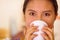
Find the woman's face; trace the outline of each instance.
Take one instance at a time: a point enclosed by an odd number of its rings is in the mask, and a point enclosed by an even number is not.
[[[33,0],[29,2],[26,8],[25,13],[25,21],[27,29],[29,26],[30,28],[30,23],[35,20],[42,20],[46,22],[48,24],[49,28],[52,28],[53,26],[54,21],[56,17],[55,13],[54,8],[51,2],[47,0]]]

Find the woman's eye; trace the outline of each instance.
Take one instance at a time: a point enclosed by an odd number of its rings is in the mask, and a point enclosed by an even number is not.
[[[30,13],[28,14],[32,16],[33,16],[37,15],[36,14],[32,12]]]
[[[50,14],[48,13],[43,14],[46,16],[50,16]]]

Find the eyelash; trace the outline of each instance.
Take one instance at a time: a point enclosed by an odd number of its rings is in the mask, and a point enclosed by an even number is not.
[[[43,14],[46,16],[50,16],[50,14],[48,13]]]
[[[37,15],[33,12],[30,12],[29,15],[33,16]]]
[[[29,15],[32,16],[36,16],[37,14],[33,12],[30,12]],[[44,13],[44,16],[50,16],[50,13]]]

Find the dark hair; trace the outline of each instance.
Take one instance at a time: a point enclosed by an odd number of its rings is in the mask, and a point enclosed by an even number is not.
[[[57,1],[55,0],[49,0],[53,5],[56,16],[57,15],[58,7]],[[30,0],[26,0],[24,1],[23,10],[24,15],[25,13],[26,7],[28,3]]]

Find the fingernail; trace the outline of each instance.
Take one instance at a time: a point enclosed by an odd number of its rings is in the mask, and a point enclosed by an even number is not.
[[[39,31],[38,28],[37,31]]]

